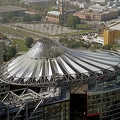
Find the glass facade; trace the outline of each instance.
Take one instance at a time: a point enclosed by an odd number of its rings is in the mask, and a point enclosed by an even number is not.
[[[69,116],[69,112],[70,108],[69,105],[70,107],[69,103],[70,105],[69,101],[63,101],[63,102],[51,104],[52,105],[42,106],[41,106],[38,108],[37,109],[34,113],[34,115],[29,119],[32,120],[70,120]],[[17,120],[25,120],[26,118],[26,111],[24,110],[23,112],[22,110],[16,119]],[[12,112],[14,113],[9,113],[9,120],[13,120],[14,116],[15,118],[16,112]],[[34,110],[29,108],[28,111],[28,115],[29,117],[32,113],[33,111]],[[4,115],[1,116],[1,120],[5,120],[7,119],[7,115],[2,114]],[[12,110],[15,111],[15,109]]]
[[[119,89],[115,88],[117,89],[112,88],[114,89],[103,91],[105,92],[99,92],[95,94],[88,95],[88,114],[100,114],[101,118],[101,120],[119,120],[120,118],[120,89],[118,88]]]
[[[70,119],[69,116],[69,109],[70,111],[69,105],[69,101],[65,101],[63,102],[50,105],[44,107],[44,112],[43,119],[46,120],[69,120]]]

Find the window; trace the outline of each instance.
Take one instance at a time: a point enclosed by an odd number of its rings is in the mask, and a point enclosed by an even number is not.
[[[2,92],[5,92],[5,90],[2,90]]]
[[[7,85],[4,87],[8,87],[8,85]]]
[[[1,97],[5,96],[3,95],[5,94],[1,94]]]
[[[4,86],[1,86],[1,88],[4,88]]]

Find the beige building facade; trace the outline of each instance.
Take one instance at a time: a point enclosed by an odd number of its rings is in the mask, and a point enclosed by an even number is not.
[[[73,16],[78,16],[80,19],[85,20],[94,20],[94,13],[93,12],[85,11],[87,12],[81,11],[83,12],[77,12],[73,13]]]
[[[47,19],[49,22],[56,23],[60,22],[60,20],[61,16],[59,11],[51,11],[47,13]]]
[[[47,12],[47,16],[46,17],[47,21],[54,23],[64,22],[66,18],[66,14],[64,10],[65,6],[64,5],[64,1],[62,1],[62,2],[59,6],[57,12],[56,10],[54,11],[49,11]]]
[[[85,10],[83,11],[77,12],[72,15],[76,16],[80,17],[79,18],[84,20],[88,20],[92,21],[93,20],[104,21],[109,20],[115,18],[119,17],[118,16],[118,12],[120,11],[116,10],[112,10],[100,12],[96,12],[89,10]]]

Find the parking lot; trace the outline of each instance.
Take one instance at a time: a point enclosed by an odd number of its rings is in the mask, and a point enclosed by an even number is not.
[[[19,27],[23,28],[35,31],[40,33],[52,35],[57,35],[65,33],[69,33],[78,31],[79,30],[74,30],[69,28],[63,27],[59,25],[55,24],[48,24],[44,23],[36,24],[29,24],[19,23],[15,23],[15,26],[21,26]]]

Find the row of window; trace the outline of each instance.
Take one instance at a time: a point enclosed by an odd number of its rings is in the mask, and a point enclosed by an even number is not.
[[[39,106],[37,110],[35,111],[31,117],[34,118],[30,120],[44,120],[42,119],[47,120],[69,120],[69,101],[64,101],[66,102],[57,103],[46,106]],[[17,118],[17,120],[25,119],[26,117],[26,110],[23,110],[25,111],[20,112]],[[34,109],[28,109],[28,117],[31,115]],[[16,114],[10,114],[9,117],[10,119],[14,118]],[[7,119],[7,115],[5,116],[4,116],[1,118]]]
[[[88,99],[88,109],[89,113],[96,113],[102,111],[100,112],[104,112],[108,110],[113,106],[115,105],[119,105],[120,103],[120,90],[114,90],[116,91],[106,92],[108,93],[103,93],[95,95],[89,96]]]
[[[48,17],[56,18],[60,18],[59,17],[58,15],[52,15],[48,14]]]
[[[5,85],[1,85],[0,88],[5,88],[10,86],[7,84]]]

